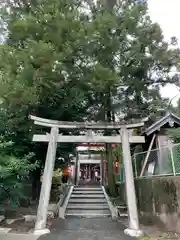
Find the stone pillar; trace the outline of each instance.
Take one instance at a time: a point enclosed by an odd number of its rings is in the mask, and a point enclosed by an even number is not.
[[[46,228],[47,216],[48,212],[48,208],[50,196],[52,182],[52,178],[55,161],[57,145],[59,129],[56,127],[52,127],[51,130],[47,153],[46,158],[45,166],[44,170],[42,183],[40,196],[38,208],[37,213],[37,217],[36,221],[34,234],[44,234],[49,232],[49,229]]]
[[[139,228],[139,222],[138,215],[136,198],[134,182],[133,172],[131,155],[130,150],[129,139],[128,132],[128,131],[125,127],[121,129],[121,134],[122,146],[123,158],[125,174],[125,183],[126,189],[127,203],[129,219],[129,228],[128,228],[124,230],[125,234],[135,237],[139,237],[143,235],[142,231]]]

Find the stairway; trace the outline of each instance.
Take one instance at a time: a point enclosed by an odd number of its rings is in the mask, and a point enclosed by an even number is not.
[[[88,217],[100,217],[111,216],[110,211],[105,197],[101,187],[99,186],[93,186],[95,187],[87,186],[75,186],[73,190],[72,194],[69,200],[66,210],[66,216]]]

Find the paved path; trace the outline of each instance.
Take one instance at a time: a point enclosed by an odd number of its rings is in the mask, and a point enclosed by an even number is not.
[[[107,218],[96,219],[90,218],[70,218],[63,220],[59,220],[59,221],[55,223],[50,234],[39,237],[38,240],[130,240],[135,239],[125,235],[123,231],[124,231],[125,227],[120,223]]]
[[[69,219],[60,220],[56,221],[52,227],[51,232],[50,234],[40,236],[40,237],[32,235],[22,234],[15,234],[11,233],[5,234],[0,234],[0,240],[131,240],[136,239],[125,235],[123,231],[124,231],[125,227],[120,223],[107,218],[96,219],[90,218],[67,218]]]
[[[33,235],[27,234],[22,234],[8,233],[6,234],[0,233],[0,240],[37,240],[38,238],[38,237]]]

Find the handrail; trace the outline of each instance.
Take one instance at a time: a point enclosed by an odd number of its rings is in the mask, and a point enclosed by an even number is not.
[[[74,184],[72,187],[71,185],[67,194],[65,194],[65,196],[60,204],[59,209],[59,218],[63,218],[64,220],[65,216],[65,212],[70,198],[73,190],[74,188]]]
[[[114,220],[118,218],[118,213],[117,209],[112,203],[108,195],[107,194],[105,189],[104,186],[101,186],[102,190],[104,194],[108,205],[110,210],[112,219]]]

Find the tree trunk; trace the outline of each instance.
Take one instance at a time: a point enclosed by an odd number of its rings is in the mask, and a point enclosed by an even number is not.
[[[39,199],[40,193],[41,184],[40,181],[41,173],[41,169],[35,169],[37,170],[33,171],[32,176],[32,199],[33,201],[37,201]]]
[[[106,153],[107,161],[108,177],[108,187],[110,195],[111,196],[115,197],[117,195],[116,190],[115,178],[113,168],[113,159],[112,148],[111,144],[107,144],[106,147]]]
[[[111,196],[116,196],[116,186],[114,173],[113,168],[113,159],[112,148],[112,144],[106,144],[106,155],[107,161],[108,179],[108,184],[109,192]],[[107,121],[110,122],[111,122],[112,119],[111,118],[112,113],[111,104],[111,89],[109,88],[107,92],[106,107],[106,113]],[[108,131],[108,135],[111,135],[111,132]]]

